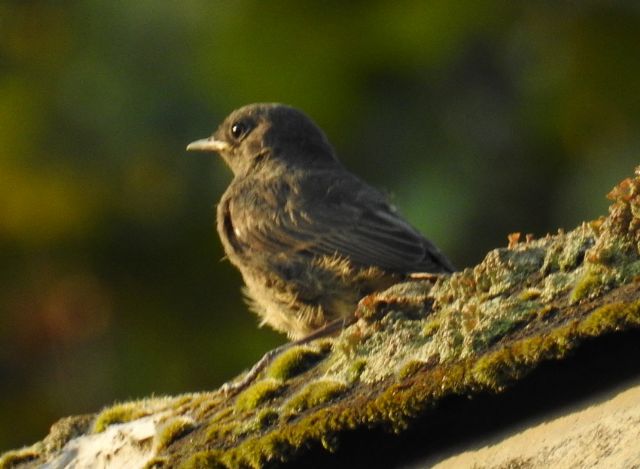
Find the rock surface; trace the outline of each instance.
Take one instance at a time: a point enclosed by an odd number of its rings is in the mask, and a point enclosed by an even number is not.
[[[607,216],[538,240],[511,235],[508,247],[491,251],[479,265],[436,280],[413,280],[362,299],[356,313],[359,320],[334,338],[318,340],[284,351],[240,393],[211,392],[130,402],[109,407],[94,415],[62,419],[41,443],[6,453],[0,460],[0,467],[137,467],[271,467],[283,465],[353,467],[354,463],[387,467],[428,461],[439,451],[476,434],[488,435],[510,417],[527,416],[542,396],[562,393],[568,403],[582,395],[583,389],[605,379],[606,371],[595,373],[597,362],[606,368],[637,371],[638,337],[640,322],[640,172],[620,183],[609,195],[613,202]],[[624,448],[637,437],[637,409],[629,409],[618,423],[583,417],[554,421],[554,425],[535,424],[527,435],[514,435],[503,442],[515,452],[489,447],[440,463],[500,467],[520,467],[594,463],[616,454],[619,459],[610,463],[633,461],[637,454]],[[591,385],[572,370],[579,369],[579,358]],[[617,441],[621,446],[606,446]]]

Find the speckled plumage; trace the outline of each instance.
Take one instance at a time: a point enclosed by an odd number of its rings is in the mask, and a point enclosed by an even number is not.
[[[228,258],[241,272],[246,285],[245,291],[252,309],[262,318],[262,322],[295,338],[300,338],[336,319],[351,317],[358,301],[366,294],[385,288],[414,272],[444,273],[453,271],[453,266],[436,247],[403,219],[388,202],[383,194],[346,170],[338,160],[322,131],[302,112],[287,106],[276,104],[254,104],[240,108],[227,117],[212,137],[192,143],[187,149],[218,152],[232,169],[234,178],[219,203],[217,213],[217,228]]]

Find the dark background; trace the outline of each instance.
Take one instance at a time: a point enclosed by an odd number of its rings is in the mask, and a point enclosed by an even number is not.
[[[185,153],[188,142],[207,136],[232,109],[253,101],[279,101],[302,108],[323,127],[347,166],[370,182],[390,192],[403,213],[462,267],[477,263],[489,249],[505,245],[508,232],[544,234],[605,214],[607,191],[638,164],[640,109],[640,7],[624,2],[391,1],[387,2],[221,1],[190,0],[175,2],[97,0],[42,2],[0,0],[0,451],[43,438],[52,422],[65,415],[92,412],[118,400],[212,389],[242,370],[285,338],[261,328],[241,301],[239,275],[223,257],[214,224],[216,202],[230,180],[230,173],[214,155]]]

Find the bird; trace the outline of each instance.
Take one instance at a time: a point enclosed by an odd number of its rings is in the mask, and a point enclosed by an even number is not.
[[[267,325],[295,340],[300,340],[333,323],[353,317],[358,302],[367,295],[384,289],[416,273],[449,274],[456,268],[438,248],[402,217],[383,192],[373,187],[351,172],[341,163],[323,131],[303,112],[293,107],[277,103],[248,104],[230,113],[211,136],[188,144],[187,151],[217,152],[234,174],[217,207],[217,229],[228,260],[239,269],[245,283],[244,292],[251,309],[261,318],[261,325]]]

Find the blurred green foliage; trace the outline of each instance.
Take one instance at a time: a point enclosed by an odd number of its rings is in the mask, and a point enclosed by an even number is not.
[[[253,101],[280,101],[302,108],[324,128],[347,166],[391,194],[403,213],[462,267],[479,261],[487,250],[504,244],[509,231],[543,234],[598,216],[606,211],[605,193],[638,163],[640,108],[640,8],[631,2],[375,1],[371,2],[231,1],[135,2],[96,0],[58,2],[4,0],[0,10],[0,451],[44,437],[49,425],[63,415],[90,412],[119,399],[215,388],[285,338],[259,328],[241,301],[239,275],[225,261],[214,228],[215,203],[230,180],[230,172],[211,155],[186,155],[185,144],[209,134],[230,110]]]

